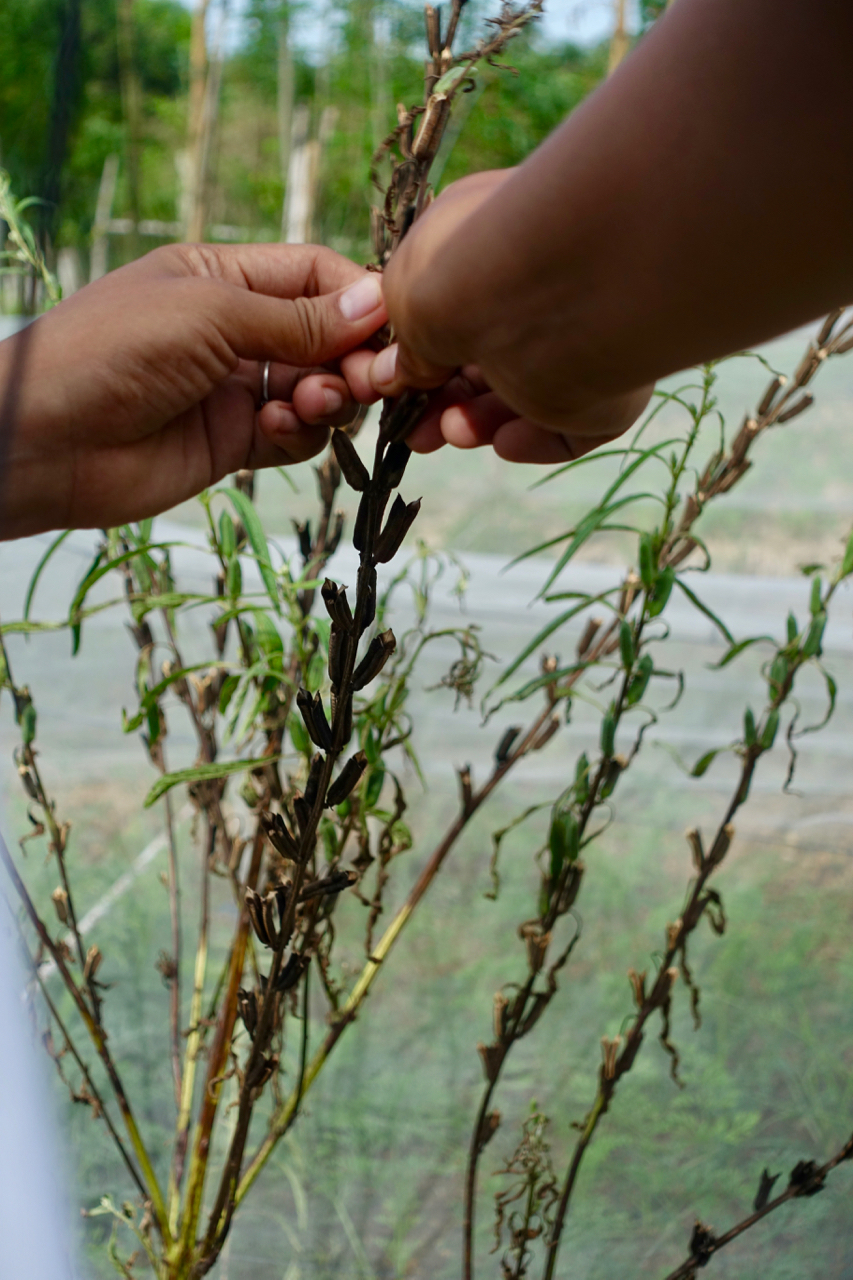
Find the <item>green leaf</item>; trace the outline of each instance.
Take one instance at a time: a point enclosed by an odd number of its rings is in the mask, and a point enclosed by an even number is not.
[[[36,735],[37,717],[36,708],[32,702],[28,702],[23,709],[20,718],[20,723],[23,742],[27,746],[31,745],[34,740]]]
[[[367,810],[373,809],[377,802],[381,793],[385,777],[385,770],[381,767],[375,767],[370,769],[364,786],[363,803]]]
[[[751,746],[755,744],[757,740],[757,732],[755,718],[751,708],[747,707],[744,713],[744,740],[747,746]]]
[[[647,596],[648,603],[647,608],[650,617],[657,617],[662,613],[668,602],[676,577],[674,567],[666,566],[659,574],[652,590]]]
[[[627,619],[623,619],[620,625],[620,652],[622,664],[626,671],[630,671],[633,666],[635,658],[633,629]]]
[[[574,788],[576,798],[579,805],[583,806],[588,799],[590,786],[590,764],[586,752],[582,752],[578,759],[576,764]]]
[[[762,642],[776,643],[771,636],[763,635],[748,638],[733,644],[720,661],[715,664],[711,664],[711,669],[720,669],[726,666],[743,652],[753,645]]]
[[[466,64],[454,67],[444,73],[435,84],[432,91],[435,94],[446,94],[452,90],[465,76],[472,77],[474,73],[473,68]]]
[[[326,659],[324,654],[320,651],[314,653],[309,664],[306,676],[306,687],[311,694],[316,693],[321,687],[323,683],[326,671]]]
[[[37,585],[43,570],[55,552],[72,531],[66,529],[52,541],[38,563],[30,581],[25,599],[23,614],[23,620],[27,622]]]
[[[220,551],[223,559],[229,562],[236,552],[236,532],[233,520],[229,513],[223,510],[220,516],[219,527],[219,537]]]
[[[602,600],[603,596],[591,597],[583,595],[578,604],[560,614],[539,631],[516,658],[509,665],[492,687],[496,689],[506,682],[533,652],[551,635],[566,623],[593,604]]]
[[[232,488],[222,490],[230,499],[245,528],[256,559],[261,576],[275,611],[281,614],[277,579],[272,567],[267,540],[257,511],[252,501],[240,491]]]
[[[719,617],[687,586],[682,577],[676,576],[675,583],[699,611],[710,620],[723,636],[731,647],[735,645],[734,637]],[[724,665],[729,658],[719,665]]]
[[[775,708],[769,712],[761,735],[760,744],[762,750],[767,751],[771,749],[774,743],[779,723],[779,710]]]
[[[608,710],[602,720],[601,727],[600,740],[601,750],[603,755],[608,758],[613,756],[615,749],[615,744],[616,722],[612,710]]]
[[[636,673],[628,686],[627,699],[628,706],[635,706],[643,697],[654,670],[654,663],[652,657],[648,654],[644,654],[639,661]]]
[[[240,681],[240,676],[231,672],[224,680],[220,691],[219,702],[219,710],[220,714],[224,714],[235,691]]]
[[[839,580],[848,576],[853,572],[853,531],[851,533],[847,543],[844,555],[838,576]]]
[[[150,789],[144,801],[144,807],[148,808],[175,786],[180,784],[214,780],[230,776],[256,768],[263,767],[278,760],[280,756],[274,755],[258,758],[221,762],[215,762],[196,766],[162,775]]]
[[[311,749],[311,743],[301,715],[293,714],[288,718],[288,729],[293,746],[297,752],[304,755],[309,753]]]
[[[709,751],[699,758],[690,771],[690,776],[698,778],[702,777],[707,771],[711,764],[718,754],[727,748],[718,748]]]
[[[803,647],[803,655],[808,658],[817,656],[821,654],[823,636],[827,621],[827,613],[821,609],[812,619]]]
[[[799,627],[795,616],[792,612],[788,612],[786,623],[787,635],[787,640],[788,644],[792,644],[797,638],[799,634]]]
[[[545,594],[569,562],[590,537],[602,527],[607,519],[616,511],[643,499],[659,501],[660,495],[653,493],[641,491],[608,503],[603,501],[599,507],[588,513],[566,537],[570,538],[568,545],[560,556],[539,593],[540,598]],[[530,552],[516,558],[511,564],[519,563]]]
[[[574,813],[568,811],[554,815],[552,820],[549,833],[550,863],[550,876],[552,885],[556,882],[564,865],[577,861],[580,846],[578,821]]]
[[[651,534],[644,533],[640,536],[638,557],[640,578],[643,586],[647,591],[651,591],[654,587],[657,571],[653,549]]]

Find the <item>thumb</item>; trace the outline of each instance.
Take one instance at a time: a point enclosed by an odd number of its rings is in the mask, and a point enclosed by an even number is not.
[[[217,285],[217,322],[223,336],[239,358],[251,360],[271,360],[301,367],[309,367],[335,359],[362,345],[387,319],[379,275],[366,272],[356,283],[335,292],[311,297],[301,296],[291,299],[278,299],[229,285]]]

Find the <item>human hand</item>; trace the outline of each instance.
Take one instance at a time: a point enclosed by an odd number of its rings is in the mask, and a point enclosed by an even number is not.
[[[651,394],[651,388],[601,402],[567,419],[561,431],[519,414],[493,391],[477,367],[472,365],[459,370],[432,396],[424,418],[406,441],[415,452],[429,453],[447,444],[466,450],[491,444],[496,454],[507,461],[551,465],[579,458],[600,445],[618,437],[631,426],[645,409]]]
[[[6,386],[5,407],[14,403],[14,422],[3,422],[3,486],[0,495],[0,529],[6,538],[62,527],[107,527],[161,512],[238,469],[290,464],[314,456],[328,440],[327,426],[352,420],[356,401],[371,403],[376,397],[366,376],[374,353],[363,346],[386,319],[379,278],[329,250],[314,246],[192,246],[162,248],[85,288],[0,346],[0,387]],[[261,406],[264,361],[270,361],[269,402]]]
[[[484,207],[516,171],[506,170],[479,173],[451,185],[409,232],[385,272],[383,287],[397,342],[377,355],[370,372],[373,387],[384,395],[398,396],[406,387],[439,388],[425,418],[408,442],[415,450],[428,452],[446,442],[464,449],[490,444],[500,456],[510,461],[552,464],[578,457],[626,432],[645,407],[653,389],[649,386],[611,394],[586,394],[555,368],[537,369],[534,378],[527,375],[532,363],[525,342],[513,343],[510,307],[496,308],[487,316],[477,301],[478,289],[447,267],[456,237],[462,232],[471,240],[472,230],[464,224],[484,215]],[[538,321],[547,327],[547,316]]]

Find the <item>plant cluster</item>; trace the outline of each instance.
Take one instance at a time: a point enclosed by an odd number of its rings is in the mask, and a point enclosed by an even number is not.
[[[213,1268],[243,1202],[349,1027],[400,936],[471,821],[522,760],[555,744],[579,699],[597,707],[599,728],[549,803],[530,806],[494,835],[493,894],[500,892],[500,848],[510,829],[528,831],[535,887],[495,986],[492,1039],[478,1047],[485,1081],[472,1127],[464,1193],[464,1280],[474,1276],[480,1161],[504,1121],[494,1102],[514,1048],[542,1025],[582,940],[578,905],[621,782],[644,746],[646,731],[681,694],[683,677],[666,666],[666,610],[675,591],[712,621],[727,644],[721,667],[755,644],[767,645],[764,704],[747,710],[729,748],[740,762],[737,785],[712,831],[688,830],[690,860],[685,900],[668,927],[653,969],[628,972],[630,1001],[621,1033],[602,1037],[600,1069],[572,1149],[556,1173],[544,1115],[534,1108],[502,1173],[495,1228],[503,1276],[553,1275],[583,1160],[619,1089],[654,1029],[678,1081],[679,1054],[671,1032],[672,1007],[682,987],[699,1026],[701,993],[688,956],[691,939],[704,919],[717,934],[727,927],[718,875],[735,838],[735,820],[762,760],[783,734],[795,765],[797,739],[821,726],[800,724],[794,690],[806,667],[824,675],[830,717],[838,691],[821,658],[828,613],[840,584],[853,574],[853,538],[836,566],[813,566],[809,618],[788,617],[782,637],[736,638],[690,584],[711,559],[701,535],[700,515],[725,497],[753,464],[757,441],[810,408],[812,381],[826,362],[853,348],[853,318],[840,310],[826,319],[790,380],[776,373],[758,404],[729,439],[715,400],[716,365],[677,391],[658,393],[651,413],[627,445],[604,452],[621,460],[617,476],[583,520],[544,547],[556,555],[542,594],[556,612],[499,676],[484,700],[485,725],[499,708],[530,704],[526,722],[496,733],[492,767],[483,780],[458,769],[459,805],[401,905],[378,937],[395,867],[423,843],[407,824],[404,762],[417,766],[416,736],[407,701],[420,654],[438,635],[455,639],[460,654],[443,682],[461,698],[473,696],[485,657],[475,628],[430,629],[429,596],[442,565],[423,548],[400,572],[387,571],[418,516],[419,504],[400,495],[411,453],[404,441],[425,409],[421,394],[385,402],[369,466],[354,430],[335,430],[330,451],[317,469],[318,516],[296,527],[298,552],[278,554],[257,516],[251,472],[202,495],[214,583],[207,593],[183,590],[172,569],[173,542],[158,540],[152,520],[105,531],[64,623],[78,649],[88,617],[120,602],[127,611],[136,654],[137,708],[123,726],[141,737],[156,778],[145,803],[162,805],[168,840],[172,944],[157,962],[169,990],[168,1033],[174,1092],[174,1137],[165,1171],[142,1130],[107,1034],[109,997],[101,978],[108,958],[81,933],[67,822],[57,811],[40,766],[34,693],[16,682],[4,641],[0,682],[10,693],[21,738],[14,762],[28,799],[31,829],[20,843],[45,840],[59,879],[48,903],[37,903],[25,885],[20,860],[1,848],[6,871],[22,906],[21,940],[46,1003],[46,1043],[73,1098],[104,1123],[138,1192],[138,1202],[100,1204],[116,1224],[110,1256],[126,1278],[146,1262],[162,1280],[200,1278]],[[488,38],[460,56],[451,51],[463,3],[455,0],[446,30],[430,5],[426,12],[429,53],[423,103],[404,110],[375,160],[391,169],[372,222],[378,265],[385,263],[430,199],[430,170],[457,96],[539,11],[538,0],[520,10],[505,4]],[[853,1154],[851,1139],[823,1164],[804,1158],[774,1199],[772,1174],[763,1172],[752,1214],[723,1234],[697,1222],[687,1261],[668,1278],[693,1276],[721,1248],[783,1203],[821,1191],[829,1172]],[[594,595],[571,588],[570,563],[587,541],[615,529],[635,537],[633,565],[614,587]],[[194,812],[199,918],[190,981],[183,965],[187,891],[181,891],[172,798],[184,786]],[[351,538],[359,563],[352,589],[330,576],[346,525],[337,505],[345,485],[356,496]],[[336,942],[344,911],[363,912],[364,953],[358,977],[349,981]],[[217,966],[210,900],[224,888],[238,911],[222,964]],[[210,616],[209,655],[192,662],[185,657],[180,620],[199,608]],[[397,637],[388,622],[395,591],[411,585],[417,605],[413,627]],[[188,767],[173,767],[170,739],[178,715],[193,726],[196,758]],[[49,546],[32,579],[22,621],[5,623],[0,634],[44,629],[31,615],[41,572],[67,534]],[[652,442],[655,419],[665,406],[680,414],[684,430]],[[320,994],[329,1025],[311,1053],[312,1004]],[[565,664],[543,648],[571,630],[575,656]],[[45,963],[55,966],[66,989],[64,1004],[50,993]],[[71,1014],[81,1023],[100,1065],[88,1066]],[[92,603],[96,586],[118,580],[119,599]],[[712,750],[689,770],[698,778],[714,763]],[[134,1232],[138,1251],[129,1255],[118,1227]],[[549,482],[596,460],[587,458],[558,469]],[[521,670],[536,655],[540,668],[532,678]]]

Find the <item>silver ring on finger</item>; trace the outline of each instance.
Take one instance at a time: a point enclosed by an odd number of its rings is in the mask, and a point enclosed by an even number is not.
[[[263,368],[262,383],[261,408],[267,404],[270,398],[269,393],[269,389],[270,361],[265,361]]]

